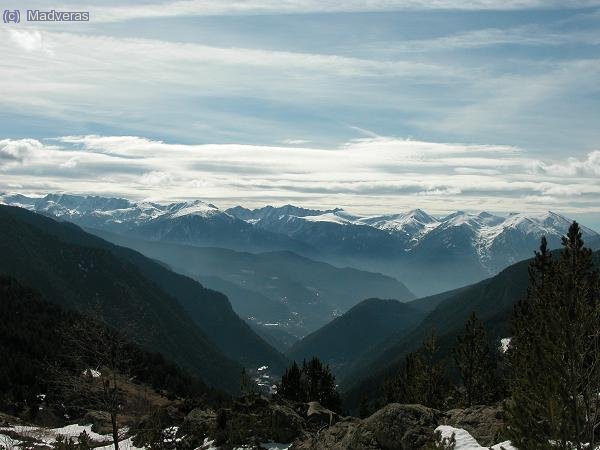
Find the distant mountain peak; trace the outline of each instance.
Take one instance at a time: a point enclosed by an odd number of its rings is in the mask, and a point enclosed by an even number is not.
[[[421,222],[422,223],[429,223],[440,222],[436,218],[430,215],[423,210],[418,208],[409,211],[406,213],[406,217],[411,217]]]
[[[546,236],[552,248],[560,247],[561,237],[567,232],[572,220],[554,211],[535,213],[513,213],[501,216],[487,211],[457,211],[444,217],[434,217],[418,207],[402,213],[376,215],[359,215],[351,213],[341,207],[314,209],[288,204],[277,206],[272,205],[251,209],[239,206],[223,210],[212,204],[198,199],[167,204],[133,201],[111,197],[85,196],[64,193],[32,196],[11,193],[0,196],[1,202],[64,219],[88,228],[128,234],[146,239],[197,245],[207,245],[247,251],[291,250],[313,258],[370,269],[378,263],[377,270],[401,278],[410,270],[428,271],[432,261],[438,260],[449,266],[456,266],[455,272],[470,270],[470,275],[460,282],[455,273],[447,277],[445,288],[456,287],[453,283],[475,281],[477,277],[492,274],[516,261],[529,257],[538,246],[541,236]],[[600,238],[595,231],[582,227],[584,241]]]

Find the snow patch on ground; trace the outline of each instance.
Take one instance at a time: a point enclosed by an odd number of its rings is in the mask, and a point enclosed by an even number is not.
[[[15,439],[14,439],[7,435],[3,434],[0,433],[0,449],[10,449],[15,448],[22,443],[22,441]]]
[[[17,434],[21,436],[41,441],[47,444],[55,443],[58,436],[61,436],[67,438],[77,438],[84,430],[88,436],[93,440],[99,442],[108,442],[112,440],[111,436],[105,435],[101,435],[92,431],[92,425],[80,425],[74,424],[63,427],[52,429],[38,427],[17,425],[9,427],[1,427],[0,431],[5,433],[10,432]]]
[[[488,449],[497,450],[518,450],[513,446],[511,444],[509,440],[495,445],[491,447],[484,447],[479,445],[479,444],[466,430],[445,425],[437,427],[435,431],[441,433],[442,439],[450,439],[453,435],[456,441],[455,450],[490,450]]]
[[[84,376],[89,376],[93,378],[99,378],[101,375],[101,373],[97,370],[89,368],[89,369],[84,370],[82,374]]]
[[[133,443],[131,438],[129,438],[119,442],[119,449],[122,450],[146,450],[146,448],[144,447],[136,447]],[[95,447],[94,450],[114,450],[114,447],[112,443],[110,444],[105,446],[99,447]]]
[[[511,339],[512,338],[508,337],[506,338],[502,338],[500,341],[500,349],[502,353],[506,353],[510,347]]]

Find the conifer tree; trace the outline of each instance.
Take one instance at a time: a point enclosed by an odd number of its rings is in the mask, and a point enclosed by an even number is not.
[[[446,374],[444,362],[439,357],[439,348],[434,330],[432,331],[419,351],[408,354],[402,369],[396,377],[385,384],[387,402],[415,403],[435,408],[439,408],[443,406],[448,392],[449,382]]]
[[[563,240],[563,248],[558,259],[552,257],[548,250],[546,240],[542,239],[540,249],[530,267],[530,279],[527,299],[516,304],[513,325],[513,336],[508,354],[511,367],[510,387],[512,399],[508,413],[509,430],[514,445],[521,450],[540,449],[573,449],[596,448],[600,429],[600,325],[600,278],[597,271],[593,269],[591,250],[584,248],[578,223],[574,222]]]
[[[314,357],[308,362],[304,361],[302,371],[305,381],[307,401],[317,401],[322,405],[327,407],[335,411],[339,411],[341,401],[336,389],[335,379],[328,366],[324,366],[318,358]]]
[[[302,373],[294,360],[293,365],[286,369],[282,377],[280,385],[278,389],[278,394],[282,397],[294,401],[304,401],[305,394],[304,393],[304,389],[302,385]]]
[[[242,396],[249,396],[258,394],[258,388],[255,382],[251,378],[245,368],[243,368],[241,373],[240,382],[240,391]]]
[[[484,404],[492,397],[493,386],[494,370],[485,331],[482,323],[479,320],[473,311],[465,325],[464,335],[457,337],[457,344],[453,351],[453,357],[461,378],[464,389],[466,407],[475,404]]]
[[[327,365],[323,365],[319,359],[315,357],[308,361],[304,361],[301,369],[295,362],[285,372],[283,376],[277,393],[282,397],[290,400],[307,402],[316,401],[322,405],[334,411],[340,411],[341,401],[336,388],[335,378]]]
[[[370,414],[370,407],[368,399],[365,393],[361,397],[360,401],[359,410],[359,417],[361,418],[365,418],[369,416]]]
[[[421,378],[422,388],[422,403],[427,406],[435,408],[439,408],[443,406],[448,392],[449,385],[444,362],[440,360],[439,351],[439,346],[435,330],[432,330],[430,335],[424,343],[422,351],[422,357],[423,365]]]

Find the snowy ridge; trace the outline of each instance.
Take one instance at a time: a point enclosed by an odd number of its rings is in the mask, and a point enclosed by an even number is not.
[[[146,201],[134,202],[125,199],[94,196],[83,196],[64,194],[49,194],[42,197],[26,196],[19,194],[0,194],[0,203],[17,206],[77,223],[82,226],[121,233],[134,232],[144,226],[160,223],[165,227],[151,235],[160,240],[164,233],[172,233],[173,225],[182,218],[200,218],[193,223],[184,223],[179,231],[182,239],[190,239],[191,244],[195,236],[203,236],[204,231],[197,229],[204,223],[234,239],[248,232],[248,225],[257,231],[265,231],[296,240],[319,249],[329,249],[333,252],[345,252],[377,258],[383,255],[396,257],[403,255],[428,261],[440,254],[453,255],[457,258],[475,260],[486,273],[492,274],[513,263],[531,256],[541,237],[546,236],[552,248],[559,247],[561,238],[568,230],[571,220],[554,212],[535,214],[513,213],[505,217],[485,212],[475,213],[458,211],[443,217],[436,217],[420,209],[392,214],[363,216],[350,213],[342,209],[309,209],[287,204],[280,207],[267,206],[253,210],[238,206],[224,211],[212,204],[197,200],[164,204]],[[583,240],[599,237],[595,231],[582,227]],[[222,228],[224,223],[233,224],[229,229]]]
[[[199,200],[189,202],[179,203],[168,205],[167,208],[168,213],[172,218],[190,215],[205,217],[211,217],[220,214],[224,214],[215,205],[206,203]]]
[[[428,214],[419,208],[405,213],[389,215],[372,216],[359,219],[359,223],[372,226],[381,230],[398,235],[405,236],[411,246],[416,244],[427,233],[439,226],[440,220]]]
[[[199,200],[166,204],[161,204],[147,201],[133,202],[124,199],[89,196],[81,196],[62,194],[51,194],[41,197],[29,197],[19,194],[0,195],[0,203],[8,205],[21,207],[35,212],[48,214],[67,220],[81,221],[85,225],[106,227],[124,225],[130,227],[147,223],[157,219],[174,218],[186,216],[197,216],[209,218],[221,215],[229,215],[213,205]]]
[[[402,238],[412,247],[417,246],[422,239],[435,230],[439,232],[456,227],[467,228],[473,235],[473,246],[483,258],[496,239],[508,230],[514,230],[524,235],[528,235],[538,239],[543,235],[560,237],[565,234],[571,223],[569,219],[551,211],[539,214],[512,213],[507,217],[495,215],[487,212],[473,213],[458,211],[442,218],[437,218],[420,209],[415,209],[404,213],[370,216],[358,216],[339,209],[325,211],[304,209],[287,205],[281,208],[265,207],[253,211],[244,209],[244,216],[238,216],[249,223],[262,226],[272,227],[274,223],[288,223],[302,221],[309,223],[332,223],[340,225],[363,225],[378,229]],[[594,231],[582,226],[584,237],[599,235]],[[238,207],[230,210],[235,215]],[[268,209],[268,214],[263,213]]]

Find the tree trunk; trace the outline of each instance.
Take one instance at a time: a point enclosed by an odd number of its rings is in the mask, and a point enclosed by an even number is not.
[[[117,421],[117,416],[115,413],[111,412],[111,416],[112,432],[114,448],[115,450],[119,450],[119,433]]]

